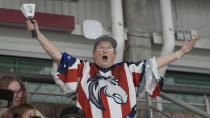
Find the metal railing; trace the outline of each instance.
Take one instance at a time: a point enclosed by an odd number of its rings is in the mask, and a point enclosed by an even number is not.
[[[192,112],[202,117],[206,118],[210,118],[210,114],[209,109],[210,108],[208,99],[206,93],[204,96],[205,103],[204,104],[192,103],[186,103],[182,101],[175,98],[171,97],[165,93],[164,92],[160,92],[159,97],[163,98],[164,99],[168,101],[159,101],[153,100],[148,96],[147,95],[147,100],[139,100],[140,102],[143,101],[147,101],[148,107],[148,116],[149,118],[153,118],[153,110],[158,112],[169,118],[173,118],[172,116],[160,110],[153,106],[152,107],[152,103],[167,103],[165,104],[173,103]],[[196,106],[205,106],[206,112],[202,110],[195,107],[194,108],[194,104]]]
[[[154,100],[150,98],[152,97],[147,96],[147,99],[142,100],[138,100],[139,102],[143,102],[147,101],[148,107],[148,114],[149,118],[153,118],[153,110],[158,112],[169,118],[173,118],[172,116],[160,110],[153,106],[152,107],[152,103],[163,103],[168,104],[173,103],[177,105],[181,106],[181,107],[193,112],[194,113],[195,113],[201,116],[206,118],[210,118],[209,109],[210,108],[208,98],[207,100],[207,95],[204,95],[205,104],[191,103],[186,103],[182,101],[169,96],[165,93],[164,92],[160,92],[159,96],[164,99],[165,99],[164,101],[160,101]],[[40,92],[30,92],[30,94],[48,95],[51,96],[65,96],[62,94],[56,94]],[[205,106],[206,110],[206,112],[199,109],[193,106]],[[167,100],[166,102],[165,100],[166,100]]]
[[[210,88],[207,89],[202,87],[188,87],[184,86],[184,87],[177,86],[173,86],[171,87],[175,89],[167,88],[167,85],[165,91],[163,88],[163,91],[173,93],[191,94],[198,95],[204,95],[204,103],[186,103],[180,100],[176,99],[172,97],[171,97],[163,92],[160,92],[159,96],[164,99],[160,101],[149,98],[151,97],[147,97],[147,99],[142,100],[142,99],[137,101],[142,102],[143,102],[147,101],[148,107],[148,116],[149,118],[153,118],[153,111],[156,111],[160,113],[169,118],[173,118],[172,116],[153,106],[152,107],[152,103],[161,103],[168,104],[173,103],[194,113],[206,118],[210,118],[210,109],[209,102],[207,96],[208,95],[210,95]],[[30,94],[35,94],[51,96],[65,96],[62,94],[45,93],[43,92],[30,92]],[[202,110],[195,107],[196,106],[200,106],[205,107],[206,112]],[[177,90],[179,91],[176,91]]]
[[[193,112],[194,113],[195,113],[201,116],[206,118],[210,118],[210,114],[195,107],[180,100],[173,98],[162,92],[161,91],[159,95],[160,97],[172,102],[177,105],[181,106],[181,107]],[[205,105],[208,107],[209,107],[209,105]]]

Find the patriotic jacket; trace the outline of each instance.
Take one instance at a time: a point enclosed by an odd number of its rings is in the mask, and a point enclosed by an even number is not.
[[[75,58],[65,52],[62,52],[62,57],[59,65],[54,63],[53,71],[54,79],[56,83],[67,96],[72,96],[76,95],[76,103],[77,107],[81,108],[84,113],[86,118],[131,118],[136,117],[136,101],[137,97],[142,97],[146,92],[153,97],[157,96],[159,94],[161,86],[163,85],[163,81],[159,76],[156,64],[155,57],[147,61],[145,60],[134,63],[128,62],[123,62],[115,64],[109,68],[102,68],[98,66],[94,63],[92,63]]]

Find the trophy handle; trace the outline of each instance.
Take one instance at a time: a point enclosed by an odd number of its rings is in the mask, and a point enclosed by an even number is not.
[[[33,38],[37,38],[37,33],[35,29],[33,30],[31,30],[32,36]],[[34,24],[33,19],[29,17],[28,19],[30,20],[32,24]]]

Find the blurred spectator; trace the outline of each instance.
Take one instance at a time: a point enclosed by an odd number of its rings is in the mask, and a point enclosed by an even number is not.
[[[35,117],[35,109],[32,105],[28,104],[21,104],[19,105],[18,105],[12,108],[12,110],[11,110],[13,118],[30,118]]]
[[[61,112],[60,117],[61,118],[85,118],[85,116],[81,109],[75,106],[71,106],[71,107],[64,108]]]
[[[7,89],[8,89],[14,92],[13,101],[12,105],[10,106],[12,107],[6,108],[1,108],[0,111],[0,118],[5,117],[3,116],[8,116],[5,118],[12,118],[11,109],[16,106],[21,104],[25,104],[29,103],[28,98],[28,94],[25,86],[23,82],[17,77],[15,76],[5,75],[0,78],[0,88]],[[40,116],[43,118],[45,117],[41,114]],[[37,109],[36,112],[36,113],[40,113]]]

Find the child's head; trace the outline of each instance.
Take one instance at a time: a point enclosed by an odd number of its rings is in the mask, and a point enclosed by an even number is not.
[[[29,104],[21,104],[17,106],[12,109],[13,118],[30,118],[34,116],[35,116],[35,110],[33,106]]]
[[[62,110],[60,116],[60,118],[85,118],[85,116],[82,110],[79,108],[75,106],[70,106],[72,107],[68,107]]]

